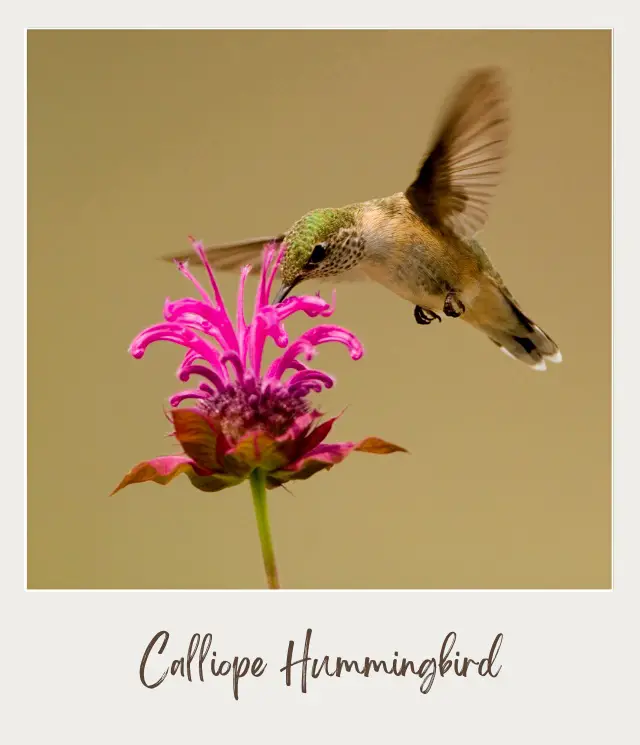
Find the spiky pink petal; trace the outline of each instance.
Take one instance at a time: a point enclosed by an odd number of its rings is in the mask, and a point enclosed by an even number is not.
[[[183,363],[180,369],[179,379],[183,382],[187,382],[190,377],[194,375],[198,375],[204,378],[214,385],[218,392],[224,391],[227,386],[226,383],[220,375],[204,365],[189,365],[185,367]]]
[[[231,346],[234,343],[235,337],[232,324],[226,309],[225,304],[216,281],[211,267],[207,259],[202,242],[194,241],[192,244],[194,249],[199,256],[207,272],[212,288],[213,288],[217,306],[222,315],[221,326],[222,333],[229,334]]]
[[[169,399],[169,403],[172,407],[176,407],[185,400],[203,400],[208,398],[209,394],[202,390],[188,390],[172,395]]]
[[[139,359],[143,357],[148,346],[157,341],[168,341],[182,346],[195,353],[210,364],[214,370],[221,374],[220,354],[212,345],[201,338],[191,329],[182,324],[166,322],[155,325],[144,330],[135,337],[130,347],[130,352],[134,358]]]
[[[301,334],[299,338],[290,344],[284,354],[275,360],[268,369],[266,376],[280,379],[286,370],[290,368],[294,360],[301,354],[308,360],[312,359],[316,351],[316,347],[323,343],[337,342],[346,346],[353,360],[361,359],[363,352],[363,347],[355,335],[343,328],[334,325],[324,324],[315,327]]]
[[[227,328],[225,316],[220,310],[200,301],[190,298],[184,298],[177,301],[165,300],[164,317],[167,322],[180,323],[188,327],[206,334],[214,338],[223,350],[230,347],[237,351],[237,339],[235,333]]]
[[[246,357],[245,353],[247,328],[244,312],[244,296],[246,279],[250,272],[252,267],[249,265],[242,268],[240,276],[237,301],[236,322],[236,333],[238,341],[238,349],[239,359],[244,360]]]
[[[243,382],[245,375],[245,369],[240,356],[234,350],[229,350],[223,354],[220,361],[227,371],[229,363],[235,374],[237,382]]]
[[[335,379],[326,373],[316,370],[307,369],[295,373],[287,380],[287,385],[291,387],[311,381],[315,381],[321,384],[327,389],[332,388],[335,383]]]

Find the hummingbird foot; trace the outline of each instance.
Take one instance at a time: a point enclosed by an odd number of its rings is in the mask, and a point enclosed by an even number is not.
[[[449,292],[446,297],[443,308],[443,313],[449,317],[456,318],[462,315],[466,310],[465,306],[459,298],[453,292]]]
[[[416,305],[414,309],[414,317],[416,321],[419,325],[428,325],[436,319],[441,323],[441,318],[438,314],[433,311],[429,309],[425,309],[421,307]]]

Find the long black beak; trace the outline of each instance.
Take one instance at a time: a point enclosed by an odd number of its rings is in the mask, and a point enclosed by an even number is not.
[[[274,304],[278,304],[285,300],[297,283],[295,282],[288,285],[286,284],[282,284],[278,291],[274,300]]]

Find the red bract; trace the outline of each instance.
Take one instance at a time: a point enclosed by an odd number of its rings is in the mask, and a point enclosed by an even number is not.
[[[386,454],[405,449],[371,436],[359,442],[324,443],[336,418],[320,423],[321,414],[309,404],[309,395],[334,385],[334,378],[301,362],[311,360],[322,343],[338,342],[346,346],[353,360],[361,358],[364,348],[352,332],[332,324],[318,324],[290,343],[283,322],[297,311],[312,317],[330,317],[334,307],[317,296],[292,297],[277,305],[269,305],[270,293],[282,254],[272,246],[266,246],[252,321],[248,324],[244,316],[244,284],[251,267],[245,267],[241,272],[235,319],[228,313],[201,243],[192,244],[207,270],[213,293],[212,298],[182,262],[177,267],[194,285],[201,299],[187,298],[164,304],[164,322],[145,329],[131,342],[130,353],[140,359],[153,341],[170,341],[187,349],[177,374],[184,383],[194,375],[202,379],[197,388],[175,394],[170,400],[174,433],[185,455],[162,456],[137,464],[115,488],[114,493],[132,483],[148,481],[165,484],[184,472],[199,490],[215,492],[243,481],[257,468],[265,474],[267,488],[273,488],[293,479],[305,479],[342,461],[352,451]],[[269,337],[284,351],[266,370],[262,369],[263,350]],[[178,407],[183,401],[193,401],[192,407]]]

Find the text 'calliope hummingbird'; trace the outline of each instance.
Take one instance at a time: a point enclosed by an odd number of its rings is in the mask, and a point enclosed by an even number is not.
[[[216,270],[236,270],[249,263],[258,271],[264,245],[272,241],[284,243],[285,251],[280,267],[282,284],[274,302],[282,302],[294,287],[309,279],[373,279],[412,304],[416,323],[427,325],[443,315],[462,319],[484,333],[508,355],[522,361],[535,370],[546,370],[546,361],[561,362],[562,356],[555,342],[523,313],[475,236],[487,220],[487,210],[504,165],[509,127],[505,88],[499,70],[485,68],[470,75],[459,88],[448,107],[435,142],[422,163],[413,183],[403,192],[337,208],[316,209],[301,217],[286,233],[206,248],[207,257]],[[168,258],[199,262],[195,253]]]

